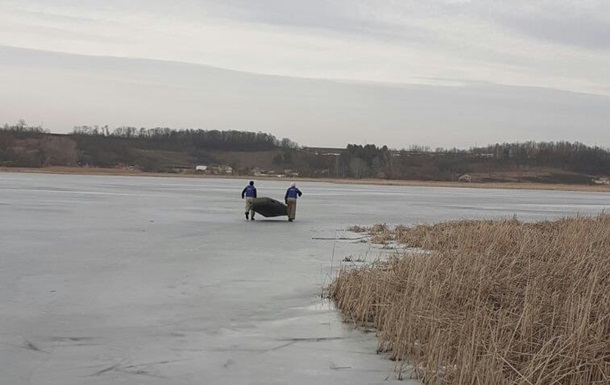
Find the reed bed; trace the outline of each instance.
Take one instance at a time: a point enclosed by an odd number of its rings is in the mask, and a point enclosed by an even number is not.
[[[418,226],[412,228],[376,226],[386,240],[390,232],[392,240],[429,251],[393,257],[383,264],[342,271],[330,287],[330,295],[347,319],[363,325],[376,327],[379,340],[379,350],[397,362],[397,370],[402,373],[408,363],[417,377],[427,384],[520,384],[541,385],[560,384],[571,385],[610,384],[610,215],[604,214],[595,217],[579,217],[534,223],[522,223],[515,219],[494,221],[460,221]]]

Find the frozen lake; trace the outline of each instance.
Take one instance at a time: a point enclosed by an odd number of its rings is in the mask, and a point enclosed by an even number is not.
[[[306,182],[297,184],[304,193],[298,204],[296,222],[288,223],[285,218],[245,221],[240,193],[248,180],[57,175],[0,173],[0,382],[4,384],[62,385],[103,384],[409,384],[393,375],[393,363],[376,354],[375,334],[351,330],[331,307],[320,299],[320,292],[345,256],[376,258],[381,251],[361,242],[332,239],[351,235],[343,230],[352,225],[431,223],[449,219],[518,217],[523,220],[539,220],[579,214],[597,214],[610,207],[610,194],[556,191],[499,190],[350,185]],[[256,181],[259,195],[282,199],[289,181]]]

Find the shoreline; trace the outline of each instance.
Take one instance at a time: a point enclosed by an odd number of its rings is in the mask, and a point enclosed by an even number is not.
[[[0,167],[0,173],[58,174],[73,175],[111,176],[156,177],[207,178],[244,180],[248,179],[263,180],[276,180],[317,182],[337,184],[374,185],[399,186],[431,187],[466,188],[499,189],[546,190],[565,191],[577,191],[610,193],[610,185],[574,185],[562,184],[522,183],[512,182],[472,183],[440,181],[395,180],[377,179],[350,179],[328,178],[305,178],[301,177],[293,178],[261,177],[254,177],[246,175],[216,175],[146,172],[130,170],[86,167],[46,167],[42,168],[6,167]]]

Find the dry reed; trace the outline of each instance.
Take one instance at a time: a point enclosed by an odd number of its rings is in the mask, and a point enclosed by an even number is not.
[[[391,231],[394,240],[433,251],[391,258],[386,264],[342,271],[330,287],[330,295],[347,318],[360,324],[376,326],[379,338],[379,351],[387,352],[402,371],[405,362],[412,362],[415,374],[427,384],[563,384],[567,385],[610,384],[610,215],[603,214],[596,217],[567,218],[552,222],[522,223],[516,220],[450,222],[412,228],[398,227]],[[387,237],[386,225],[377,228]]]

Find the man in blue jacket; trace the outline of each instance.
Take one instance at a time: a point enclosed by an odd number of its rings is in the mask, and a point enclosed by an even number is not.
[[[302,192],[297,188],[295,183],[293,182],[286,192],[285,197],[285,202],[289,208],[287,208],[288,214],[288,219],[291,223],[295,219],[297,198],[301,196]]]
[[[253,199],[257,197],[257,191],[254,186],[254,182],[250,181],[248,185],[244,188],[241,195],[243,200],[245,196],[245,216],[248,221],[250,213],[250,220],[255,220],[255,213],[251,206],[252,206]]]

